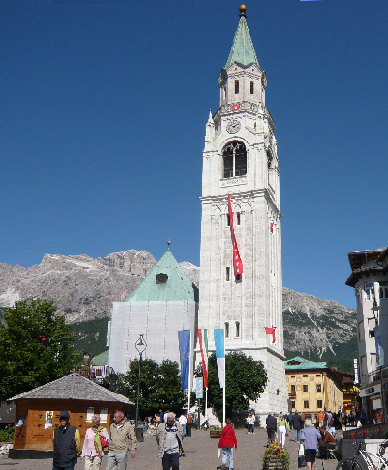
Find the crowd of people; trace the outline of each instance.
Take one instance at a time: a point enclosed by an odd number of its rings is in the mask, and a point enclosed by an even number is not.
[[[91,419],[91,427],[87,429],[82,448],[78,429],[70,424],[70,414],[66,411],[62,411],[59,416],[60,426],[54,430],[53,465],[53,470],[74,470],[78,455],[85,464],[85,470],[100,470],[104,451],[109,447],[107,458],[107,470],[126,470],[128,458],[135,458],[137,441],[133,425],[126,419],[122,411],[115,411],[113,421],[108,430],[101,425],[99,415],[93,415]],[[310,419],[303,420],[301,415],[296,411],[292,413],[281,413],[277,416],[270,412],[266,419],[266,425],[268,441],[267,446],[275,443],[286,446],[286,438],[293,429],[294,441],[302,444],[308,470],[313,470],[316,456],[326,457],[328,450],[333,449],[337,443],[335,439],[339,420],[338,413],[324,412],[318,412],[313,423]],[[177,419],[174,413],[160,409],[155,415],[153,419],[148,418],[148,423],[155,425],[156,430],[155,434],[158,451],[163,470],[179,470],[179,463],[180,457],[184,456],[183,440],[187,434],[187,428],[192,422],[192,417],[183,413]],[[218,443],[219,453],[222,458],[221,470],[228,464],[228,468],[232,470],[234,463],[234,452],[237,447],[237,438],[230,419],[227,419]],[[252,409],[246,420],[249,434],[254,435],[256,418]],[[352,418],[350,414],[347,421],[351,422]]]

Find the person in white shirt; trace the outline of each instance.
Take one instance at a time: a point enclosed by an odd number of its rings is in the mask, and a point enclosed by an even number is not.
[[[179,422],[182,426],[183,432],[183,436],[186,437],[186,430],[187,418],[185,414],[183,412],[179,419]]]

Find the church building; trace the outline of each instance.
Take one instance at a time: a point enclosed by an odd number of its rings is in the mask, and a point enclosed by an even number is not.
[[[240,8],[240,19],[227,60],[218,77],[219,91],[219,107],[215,114],[210,113],[206,128],[205,145],[203,153],[201,241],[200,256],[200,286],[198,328],[209,329],[209,351],[215,351],[212,329],[223,328],[225,333],[225,352],[241,351],[264,364],[268,375],[268,383],[266,389],[257,402],[251,404],[258,414],[264,416],[270,411],[287,411],[287,404],[283,344],[282,307],[280,196],[279,165],[274,121],[266,105],[267,77],[258,60],[249,32],[246,16],[246,8],[243,4]],[[235,250],[233,230],[243,269],[242,274],[234,263]],[[199,349],[196,347],[196,361],[199,362]],[[228,194],[231,202],[232,213],[228,204]]]
[[[188,278],[170,250],[169,248],[149,274],[124,302],[114,302],[108,334],[109,342],[109,366],[117,373],[127,373],[129,361],[140,358],[135,345],[141,333],[147,346],[143,355],[143,359],[152,359],[158,362],[168,359],[180,363],[178,336],[178,330],[191,330],[192,342],[196,338],[198,305],[198,289]]]

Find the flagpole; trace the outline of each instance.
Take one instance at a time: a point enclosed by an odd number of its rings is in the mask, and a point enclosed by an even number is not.
[[[226,367],[225,348],[225,337],[224,340],[224,359],[225,363],[224,368],[224,378],[223,397],[223,426],[227,425],[226,424],[225,419],[225,410],[226,392],[225,393],[226,385]]]
[[[205,421],[207,421],[207,410],[208,394],[208,387],[206,387],[205,390],[206,395],[205,398]]]
[[[190,333],[189,350],[189,361],[188,378],[188,405],[187,414],[189,414],[190,404],[190,381],[191,363],[191,331],[190,329]]]

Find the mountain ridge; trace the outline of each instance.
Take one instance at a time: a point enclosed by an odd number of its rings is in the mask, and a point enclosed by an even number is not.
[[[156,258],[147,251],[128,250],[111,253],[103,257],[94,258],[85,254],[75,255],[45,254],[40,264],[29,267],[0,263],[0,309],[14,305],[15,301],[39,297],[53,300],[57,307],[57,314],[66,316],[66,321],[71,324],[85,324],[97,319],[103,319],[110,316],[113,301],[124,301],[142,281],[156,264]],[[343,306],[334,300],[321,299],[310,294],[296,292],[283,286],[282,294],[284,342],[287,357],[299,354],[307,356],[312,360],[326,358],[334,361],[339,350],[343,356],[349,349],[349,354],[356,358],[354,349],[356,329],[356,318],[354,309]],[[188,261],[179,263],[190,280],[198,286],[199,282],[199,268]],[[101,337],[104,321],[100,321],[99,328],[95,333],[103,345]],[[91,336],[89,344],[94,342]]]

